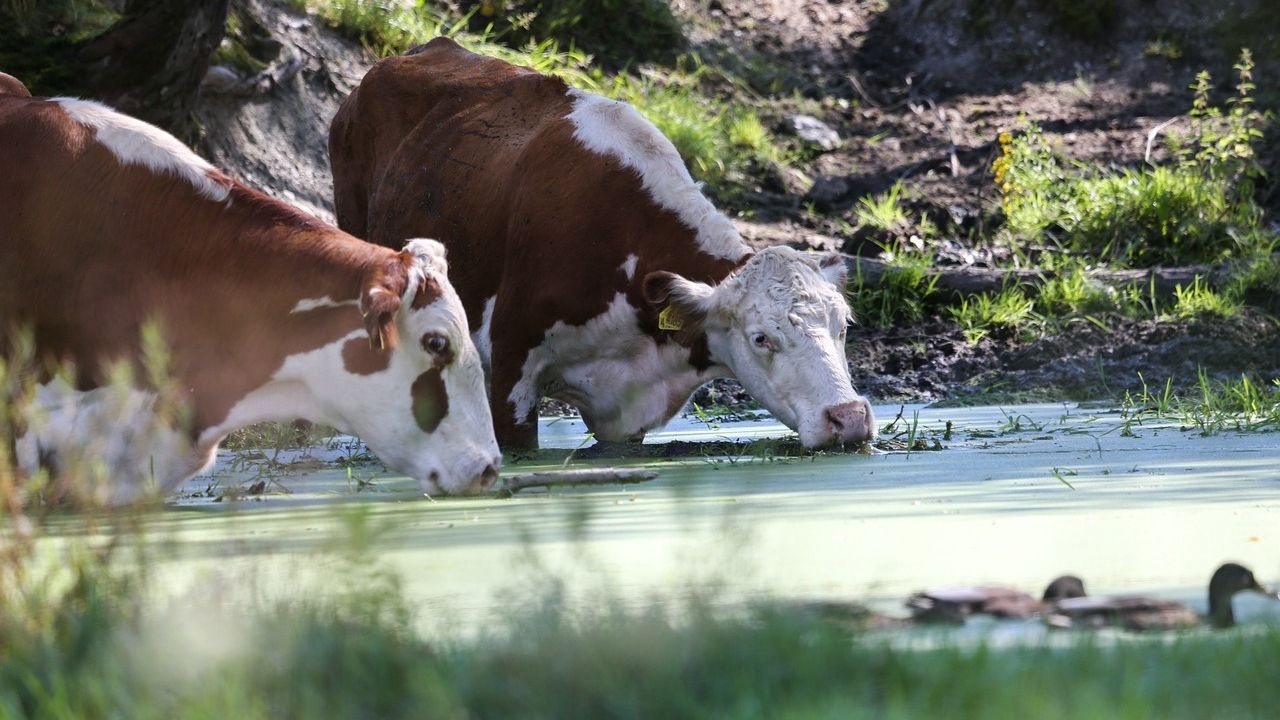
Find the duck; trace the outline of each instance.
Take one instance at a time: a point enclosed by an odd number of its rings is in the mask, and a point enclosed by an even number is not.
[[[1240,592],[1255,592],[1280,600],[1280,593],[1259,583],[1250,569],[1238,563],[1229,562],[1217,567],[1208,584],[1208,614],[1203,617],[1186,605],[1175,601],[1136,595],[1108,596],[1089,596],[1083,592],[1083,582],[1080,595],[1058,599],[1048,604],[1044,615],[1045,623],[1054,628],[1086,628],[1117,627],[1133,631],[1155,631],[1193,628],[1206,623],[1215,628],[1227,628],[1236,624],[1231,600]]]
[[[962,624],[969,616],[982,614],[1001,619],[1029,619],[1039,616],[1045,606],[1067,599],[1080,597],[1085,594],[1083,583],[1076,575],[1064,575],[1056,578],[1046,587],[1040,600],[1021,590],[1000,586],[960,586],[929,589],[915,593],[906,600],[905,605],[911,612],[911,619],[920,622]]]

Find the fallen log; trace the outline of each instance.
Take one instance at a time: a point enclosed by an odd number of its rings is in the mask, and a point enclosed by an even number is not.
[[[588,469],[559,470],[539,472],[510,476],[504,479],[503,487],[499,490],[499,494],[506,495],[513,494],[521,490],[536,487],[623,484],[631,484],[648,481],[657,477],[659,473],[655,470],[645,469],[605,468],[592,468]]]
[[[1101,269],[1086,271],[1086,277],[1095,282],[1119,290],[1136,286],[1145,293],[1152,292],[1161,297],[1172,295],[1178,286],[1187,287],[1198,277],[1211,287],[1224,285],[1237,270],[1247,267],[1251,260],[1238,260],[1215,264],[1123,270]],[[935,287],[942,300],[946,300],[999,291],[1008,286],[1021,285],[1036,287],[1057,276],[1057,272],[1040,269],[1004,269],[962,266],[929,268],[927,274],[937,279]],[[880,287],[885,275],[893,271],[894,264],[872,258],[845,255],[844,259],[851,279],[860,278],[865,287]],[[1280,260],[1280,253],[1271,255],[1273,259]]]

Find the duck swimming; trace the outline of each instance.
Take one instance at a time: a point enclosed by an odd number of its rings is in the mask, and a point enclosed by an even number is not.
[[[1029,594],[1012,588],[997,586],[962,586],[938,588],[918,592],[906,600],[905,605],[911,612],[911,619],[922,622],[963,623],[968,616],[983,614],[1002,619],[1028,619],[1039,615],[1046,604],[1084,596],[1083,582],[1075,576],[1062,576],[1053,580],[1046,588],[1040,600]]]
[[[1235,622],[1231,599],[1239,592],[1255,592],[1279,599],[1280,594],[1260,584],[1249,569],[1237,563],[1224,563],[1213,573],[1208,586],[1208,614],[1202,617],[1188,606],[1171,600],[1141,596],[1088,596],[1083,594],[1083,582],[1080,587],[1082,595],[1058,600],[1047,606],[1044,616],[1046,623],[1053,627],[1117,627],[1138,631],[1180,629],[1194,627],[1206,622],[1216,628],[1231,627]]]

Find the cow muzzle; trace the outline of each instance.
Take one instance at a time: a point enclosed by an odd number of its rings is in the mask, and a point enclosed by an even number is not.
[[[829,435],[825,444],[856,444],[866,442],[874,438],[877,432],[874,415],[870,405],[863,397],[849,402],[828,407],[822,413]]]
[[[429,495],[432,488],[441,494],[463,496],[481,494],[491,489],[499,478],[500,457],[496,457],[481,466],[473,468],[471,471],[462,473],[452,482],[445,481],[440,472],[435,470],[430,472],[424,485]]]

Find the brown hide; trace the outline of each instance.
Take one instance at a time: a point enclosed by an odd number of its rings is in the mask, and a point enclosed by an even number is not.
[[[360,241],[217,173],[212,176],[231,190],[228,200],[218,202],[201,195],[186,180],[136,165],[124,165],[95,139],[95,131],[74,121],[54,102],[0,95],[0,325],[34,327],[38,349],[48,358],[76,363],[82,389],[99,385],[103,361],[136,358],[140,327],[147,321],[156,321],[171,349],[176,377],[194,405],[194,435],[225,420],[233,404],[266,382],[290,355],[321,346],[363,326],[355,304],[291,313],[299,300],[327,296],[335,301],[356,299],[369,282],[381,282],[387,292],[403,291],[406,279],[394,275],[402,260],[392,251]]]
[[[491,405],[499,441],[505,446],[536,445],[536,418],[517,421],[507,400],[529,352],[557,320],[576,326],[603,312],[618,291],[642,312],[641,328],[661,342],[672,341],[645,300],[642,284],[647,273],[665,269],[708,284],[724,279],[737,263],[698,252],[694,231],[649,198],[637,174],[614,159],[591,152],[574,139],[567,88],[561,80],[468,52],[448,39],[438,39],[403,56],[387,58],[374,66],[334,119],[330,141],[339,227],[379,244],[396,247],[407,237],[437,237],[449,247],[450,279],[461,296],[472,329],[480,328],[485,300],[496,295],[492,327]],[[709,364],[704,337],[683,339],[694,348],[693,363]],[[640,258],[631,280],[619,268],[631,253]]]

